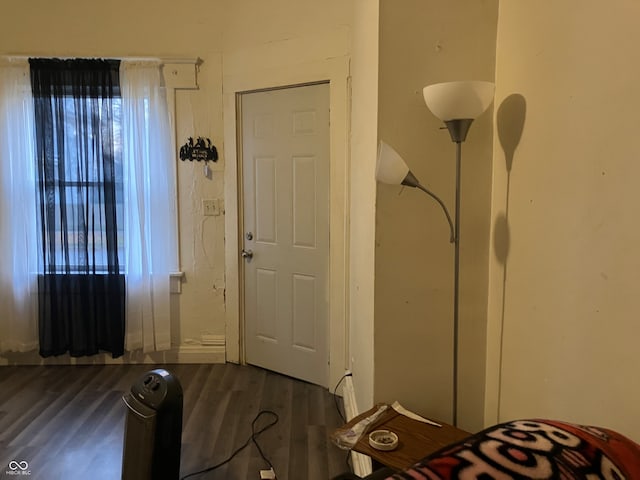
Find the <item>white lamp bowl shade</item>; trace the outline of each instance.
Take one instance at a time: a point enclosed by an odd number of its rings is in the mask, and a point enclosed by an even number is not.
[[[494,83],[483,81],[456,81],[429,85],[423,88],[423,92],[424,100],[428,107],[434,115],[443,121],[466,119],[475,119],[486,110],[493,100],[495,89]]]
[[[378,151],[376,169],[376,180],[382,183],[400,185],[409,172],[409,169],[402,157],[390,146],[383,141],[380,141]]]

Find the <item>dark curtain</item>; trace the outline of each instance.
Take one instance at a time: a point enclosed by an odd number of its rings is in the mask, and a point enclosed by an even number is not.
[[[111,352],[114,358],[124,353],[125,301],[125,283],[121,268],[122,247],[119,243],[119,214],[122,210],[122,169],[120,140],[119,61],[79,59],[68,60],[50,59],[30,59],[31,80],[35,106],[37,169],[37,190],[41,247],[40,251],[39,298],[39,336],[41,356],[59,355],[68,352],[73,356],[93,355],[101,350]]]

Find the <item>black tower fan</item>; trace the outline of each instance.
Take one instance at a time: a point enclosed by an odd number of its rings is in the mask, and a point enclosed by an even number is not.
[[[156,369],[143,374],[132,386],[130,392],[122,397],[127,409],[124,438],[122,473],[122,480],[175,480],[179,479],[180,463],[183,401],[183,391],[178,379],[163,369]]]

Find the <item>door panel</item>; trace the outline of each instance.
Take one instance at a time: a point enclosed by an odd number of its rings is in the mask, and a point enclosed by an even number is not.
[[[254,256],[244,258],[244,273],[245,352],[246,362],[325,386],[328,382],[328,337],[329,183],[329,84],[305,86],[243,94],[240,103],[241,112],[243,193],[243,248]]]
[[[255,159],[255,203],[253,207],[255,210],[255,227],[256,241],[266,243],[276,244],[276,185],[275,158],[271,157],[259,157]]]
[[[316,244],[316,211],[315,207],[316,197],[316,158],[308,156],[306,157],[295,157],[293,160],[293,245],[299,247],[304,247],[315,248]]]
[[[318,346],[315,332],[316,316],[316,278],[309,275],[293,274],[293,346],[311,351],[317,350]]]
[[[265,340],[276,341],[278,336],[277,321],[277,304],[275,300],[277,296],[277,274],[275,271],[266,269],[256,269],[256,302],[260,307],[260,315],[256,316],[257,325],[256,326],[256,335]]]

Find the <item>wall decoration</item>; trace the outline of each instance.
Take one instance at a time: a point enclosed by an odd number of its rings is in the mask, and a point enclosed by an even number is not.
[[[194,142],[193,137],[189,137],[188,141],[180,149],[179,156],[181,160],[198,161],[218,161],[218,153],[216,147],[214,146],[209,138],[200,137]]]

